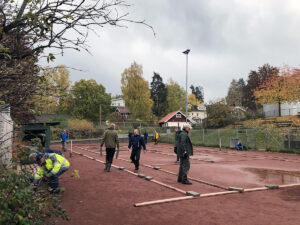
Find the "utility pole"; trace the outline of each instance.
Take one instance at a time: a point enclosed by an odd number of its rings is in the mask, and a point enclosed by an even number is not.
[[[188,78],[188,55],[190,51],[190,49],[188,49],[184,51],[183,54],[186,54],[186,124],[188,121],[188,116],[187,101],[187,94]]]

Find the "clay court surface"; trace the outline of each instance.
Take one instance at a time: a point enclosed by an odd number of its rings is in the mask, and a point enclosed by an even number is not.
[[[58,224],[87,225],[127,225],[131,224],[138,225],[147,224],[151,225],[176,224],[184,225],[211,224],[267,225],[272,224],[286,225],[291,224],[300,224],[300,186],[284,187],[246,192],[267,185],[283,185],[300,183],[300,155],[294,155],[250,151],[220,150],[215,148],[199,147],[194,147],[194,156],[190,159],[191,167],[189,175],[194,185],[185,185],[178,183],[176,174],[179,166],[175,161],[176,157],[173,151],[173,145],[165,144],[154,145],[150,142],[147,146],[148,152],[145,154],[141,153],[140,168],[139,174],[150,176],[154,179],[149,181],[132,173],[135,166],[129,161],[130,152],[128,152],[126,143],[121,144],[119,159],[114,159],[113,164],[117,167],[124,167],[125,171],[114,167],[110,173],[104,172],[104,165],[99,161],[105,161],[105,156],[100,157],[99,150],[99,144],[73,144],[73,157],[69,158],[68,151],[66,155],[71,163],[71,167],[60,179],[61,185],[68,190],[62,196],[62,204],[71,218],[71,222],[62,222]],[[200,197],[173,202],[137,207],[133,205],[146,202],[181,197],[185,197],[184,191],[194,191],[200,193]],[[235,187],[245,189],[244,194],[236,191],[228,192],[228,187]],[[71,174],[75,169],[79,170],[80,178],[72,178]],[[225,194],[207,197],[204,194],[226,192]],[[61,145],[52,145],[53,148],[60,149]],[[161,167],[157,171],[151,167]]]

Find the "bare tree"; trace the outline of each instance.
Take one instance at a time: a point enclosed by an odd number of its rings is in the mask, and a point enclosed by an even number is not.
[[[148,26],[154,32],[151,26],[146,24],[144,20],[138,21],[130,19],[126,8],[130,6],[125,1],[119,0],[24,0],[20,3],[13,0],[0,0],[0,100],[11,105],[13,119],[20,121],[30,118],[28,111],[33,110],[33,104],[31,98],[37,91],[39,79],[44,79],[40,76],[38,62],[40,58],[46,56],[48,61],[55,59],[54,53],[44,54],[44,49],[58,50],[62,55],[65,49],[82,50],[89,51],[89,47],[86,43],[89,33],[93,32],[97,33],[106,26],[126,27],[130,23],[138,23]]]

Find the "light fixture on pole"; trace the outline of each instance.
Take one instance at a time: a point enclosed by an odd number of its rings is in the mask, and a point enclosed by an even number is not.
[[[186,56],[186,124],[188,121],[188,116],[187,101],[187,93],[188,77],[188,55],[190,51],[190,49],[186,49],[188,50],[183,51],[183,54],[187,55]]]

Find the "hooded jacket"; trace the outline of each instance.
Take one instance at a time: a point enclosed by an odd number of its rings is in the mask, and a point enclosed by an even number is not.
[[[185,153],[186,154],[189,156],[193,155],[193,147],[187,131],[183,130],[180,134],[179,137],[177,149],[177,153],[180,157],[184,157]]]
[[[34,183],[38,183],[41,178],[45,175],[49,175],[50,176],[55,175],[59,172],[62,167],[67,168],[69,168],[70,164],[68,160],[62,156],[58,154],[54,153],[45,153],[45,154],[38,154],[37,157],[37,162],[40,166],[37,171],[34,178]],[[43,155],[45,156],[45,163],[41,164],[39,160],[41,159]]]

